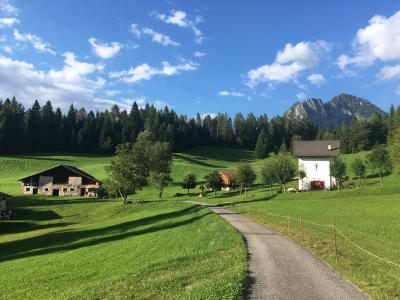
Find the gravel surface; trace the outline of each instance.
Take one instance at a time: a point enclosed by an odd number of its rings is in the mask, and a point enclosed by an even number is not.
[[[255,222],[241,214],[235,213],[223,208],[211,205],[205,205],[211,210],[226,220],[242,234],[246,242],[249,254],[249,266],[248,285],[245,295],[245,299],[364,299],[369,299],[366,295],[361,292],[322,262],[314,257],[307,251],[288,238],[276,234],[271,230],[262,225]]]

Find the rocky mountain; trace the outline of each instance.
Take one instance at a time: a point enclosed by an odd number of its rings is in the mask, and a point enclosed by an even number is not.
[[[308,118],[311,120],[317,125],[321,127],[337,128],[343,123],[350,124],[353,119],[367,119],[372,116],[373,113],[385,114],[385,112],[369,101],[349,94],[342,93],[334,97],[328,102],[324,103],[321,99],[313,98],[308,99],[302,103],[298,102],[293,105],[285,114],[286,117],[300,119]]]

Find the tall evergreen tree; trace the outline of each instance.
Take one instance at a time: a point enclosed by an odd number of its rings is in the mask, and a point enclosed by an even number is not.
[[[268,153],[267,136],[264,129],[262,129],[258,137],[255,149],[255,157],[259,159],[262,159],[266,157]]]

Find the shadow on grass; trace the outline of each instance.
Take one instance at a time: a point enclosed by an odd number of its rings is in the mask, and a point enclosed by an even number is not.
[[[243,148],[232,148],[221,146],[201,146],[188,151],[187,153],[199,159],[209,159],[225,161],[232,162],[238,162],[241,160],[248,160],[252,161],[254,158],[253,151]]]
[[[132,237],[186,225],[196,221],[212,213],[206,211],[202,214],[187,218],[183,220],[173,220],[176,218],[180,218],[194,213],[202,209],[200,206],[194,205],[178,211],[154,215],[140,219],[117,224],[106,227],[86,230],[63,230],[21,240],[13,241],[0,244],[0,261],[7,261],[16,259],[65,251],[77,249],[83,247],[91,246]],[[150,225],[149,227],[137,229],[136,227]]]
[[[75,224],[77,223],[63,223],[41,224],[37,224],[32,222],[10,221],[3,221],[5,222],[1,222],[0,230],[0,234],[14,234],[31,231],[38,230],[53,228],[62,227],[64,227]]]
[[[62,219],[62,216],[51,210],[42,210],[44,211],[27,209],[17,208],[19,209],[13,210],[12,220],[22,220],[39,221],[58,220]]]
[[[239,201],[234,201],[230,203],[225,203],[215,204],[218,206],[223,206],[223,207],[227,206],[231,206],[232,203],[236,205],[241,204],[252,203],[269,201],[278,196],[278,193],[274,193],[274,194],[253,199],[249,199],[249,198]],[[243,197],[244,199],[244,196]]]
[[[7,206],[11,208],[15,208],[31,206],[46,206],[61,205],[91,203],[111,202],[115,202],[117,199],[111,199],[89,198],[65,199],[61,199],[58,197],[51,197],[43,198],[39,196],[25,197],[27,196],[18,196],[14,197],[7,201]]]
[[[175,157],[186,161],[190,163],[197,164],[205,167],[214,168],[222,168],[224,167],[213,164],[207,163],[199,159],[197,159],[190,157],[175,153],[174,155]]]

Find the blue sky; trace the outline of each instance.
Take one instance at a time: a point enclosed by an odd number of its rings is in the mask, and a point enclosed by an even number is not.
[[[326,101],[338,94],[344,92],[367,98],[385,110],[400,103],[400,5],[398,1],[176,1],[98,1],[92,0],[44,1],[0,0],[0,98],[15,96],[28,108],[36,98],[42,103],[48,99],[65,110],[71,104],[88,109],[103,110],[115,103],[128,109],[134,100],[143,106],[147,101],[160,108],[167,105],[182,114],[227,112],[232,115],[237,112],[274,115],[283,113],[295,102],[312,96]]]

